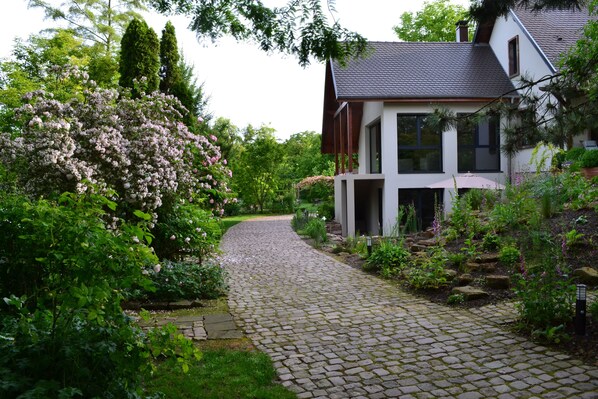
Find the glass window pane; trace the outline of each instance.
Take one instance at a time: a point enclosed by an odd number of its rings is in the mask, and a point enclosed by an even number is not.
[[[458,171],[464,173],[462,172],[467,172],[474,171],[477,169],[474,166],[474,148],[460,148],[458,152]]]
[[[439,172],[442,170],[441,165],[441,154],[439,149],[427,149],[423,150],[403,150],[399,151],[399,172],[416,172],[420,171],[425,172]]]
[[[496,149],[488,148],[477,148],[475,158],[476,156],[475,170],[480,171],[495,171],[499,170],[500,165],[499,161],[499,153]]]
[[[438,130],[431,127],[429,122],[429,118],[425,117],[420,117],[421,141],[421,146],[432,145],[441,145],[441,135]]]
[[[399,146],[415,146],[418,144],[417,139],[417,116],[411,116],[399,115],[397,119],[398,143]]]
[[[478,145],[483,146],[488,146],[490,143],[490,133],[489,124],[487,119],[485,119],[478,124]]]

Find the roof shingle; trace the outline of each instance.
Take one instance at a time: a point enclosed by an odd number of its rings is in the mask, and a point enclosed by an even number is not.
[[[446,42],[441,43],[385,42],[371,42],[372,53],[368,58],[350,61],[346,67],[341,67],[336,62],[332,64],[337,100],[362,99],[461,99],[482,98],[493,99],[512,91],[514,87],[499,63],[490,47],[486,45],[474,45],[470,43]],[[516,96],[513,92],[508,96]]]
[[[513,9],[514,13],[539,46],[555,69],[557,69],[560,55],[570,49],[583,34],[583,28],[590,18],[588,9],[576,10],[577,9],[567,10],[532,11],[525,8],[520,7]]]

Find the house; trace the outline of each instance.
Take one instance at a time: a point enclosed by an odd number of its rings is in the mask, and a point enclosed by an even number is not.
[[[494,100],[518,102],[517,83],[523,74],[534,79],[557,72],[559,54],[574,44],[588,18],[587,12],[571,11],[530,12],[524,9],[517,9],[493,22],[479,26],[472,42],[467,42],[467,26],[462,22],[457,25],[457,42],[442,43],[372,42],[370,57],[349,61],[345,67],[333,62],[327,62],[324,94],[322,152],[335,154],[335,219],[342,224],[343,235],[368,234],[392,234],[400,205],[413,204],[423,226],[429,225],[433,219],[435,204],[439,203],[450,209],[453,189],[430,189],[425,187],[460,173],[471,172],[503,184],[510,175],[528,168],[531,150],[523,151],[511,160],[499,151],[502,141],[501,130],[515,121],[495,118],[483,120],[476,126],[455,126],[441,132],[432,127],[430,115],[437,109],[446,109],[458,114],[472,114]]]

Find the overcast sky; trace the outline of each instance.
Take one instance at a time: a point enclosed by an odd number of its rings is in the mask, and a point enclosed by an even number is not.
[[[253,44],[237,43],[229,39],[223,39],[215,44],[210,42],[198,42],[194,34],[187,29],[188,19],[181,17],[164,17],[153,12],[145,16],[147,21],[159,35],[167,20],[171,20],[176,27],[179,46],[183,48],[185,58],[194,65],[198,81],[205,83],[205,89],[210,98],[209,109],[214,116],[229,118],[236,125],[242,128],[249,124],[256,126],[266,124],[276,129],[278,138],[285,139],[294,133],[311,130],[321,133],[324,77],[324,64],[314,64],[302,69],[293,57],[264,53]],[[360,33],[369,40],[386,41],[397,40],[392,28],[399,21],[399,17],[403,12],[421,10],[424,0],[399,1],[393,0],[336,0],[336,17],[344,27]],[[44,21],[42,12],[38,9],[27,9],[27,0],[3,0],[0,28],[0,57],[9,57],[14,37],[25,37],[51,25],[51,21]],[[453,3],[468,5],[470,0],[452,0]],[[287,2],[273,1],[267,2],[281,5]]]

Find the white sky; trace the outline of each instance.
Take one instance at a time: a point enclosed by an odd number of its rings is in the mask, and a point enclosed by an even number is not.
[[[194,64],[198,82],[205,82],[205,91],[210,96],[209,109],[214,116],[229,118],[237,126],[242,128],[249,124],[256,126],[267,124],[276,129],[278,138],[285,139],[294,133],[310,130],[321,132],[325,68],[323,64],[314,64],[305,68],[300,67],[294,57],[277,54],[266,54],[254,45],[245,43],[236,43],[230,39],[221,39],[216,45],[208,41],[199,43],[194,34],[187,29],[188,19],[181,17],[165,17],[152,12],[145,18],[159,36],[167,20],[171,20],[175,26],[178,40],[187,61]],[[412,12],[422,9],[424,0],[399,1],[395,0],[336,0],[336,17],[344,27],[360,33],[369,40],[386,41],[398,40],[391,28],[398,23],[400,15],[406,11]],[[27,9],[27,0],[2,0],[0,27],[0,57],[8,57],[15,37],[27,38],[31,34],[51,26],[52,22],[43,20],[43,13],[38,9]],[[452,0],[453,3],[468,5],[470,0]],[[287,2],[276,1],[277,6]]]

